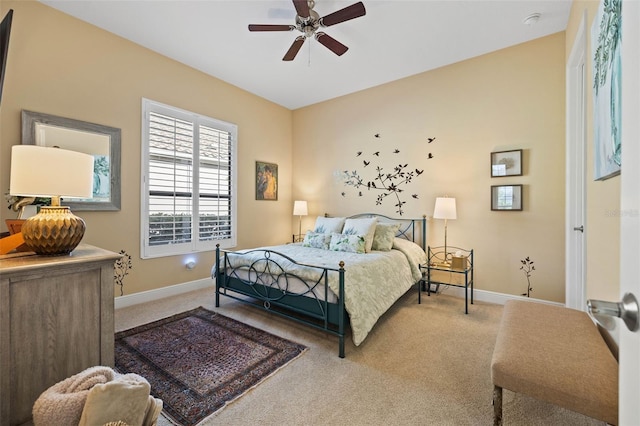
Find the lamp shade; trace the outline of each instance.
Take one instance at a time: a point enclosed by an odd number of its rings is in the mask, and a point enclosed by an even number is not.
[[[14,145],[12,149],[10,181],[10,194],[19,196],[36,197],[50,197],[55,196],[75,198],[91,198],[93,190],[93,171],[94,161],[92,155],[57,148],[32,145]]]
[[[298,216],[304,216],[308,215],[307,201],[294,201],[293,215]]]
[[[93,189],[93,156],[86,154],[57,148],[32,145],[14,145],[12,149],[12,158],[10,178],[10,195],[33,197],[51,197],[51,206],[42,206],[38,214],[26,220],[21,229],[22,235],[26,246],[39,255],[61,255],[70,253],[82,240],[86,227],[82,219],[72,214],[69,207],[59,205],[60,197],[91,198]]]
[[[436,198],[434,211],[433,218],[438,219],[457,219],[456,204],[456,199],[447,197],[439,197]]]

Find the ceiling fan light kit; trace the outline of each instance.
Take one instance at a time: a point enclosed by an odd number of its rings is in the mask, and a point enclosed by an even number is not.
[[[320,43],[339,56],[343,55],[349,48],[322,31],[317,31],[322,27],[327,27],[366,15],[366,11],[363,3],[359,2],[322,17],[313,10],[315,4],[315,0],[292,0],[297,13],[295,20],[296,24],[292,25],[252,24],[248,26],[249,31],[288,31],[297,30],[304,34],[296,38],[283,58],[283,61],[291,61],[294,59],[307,38],[313,37]]]

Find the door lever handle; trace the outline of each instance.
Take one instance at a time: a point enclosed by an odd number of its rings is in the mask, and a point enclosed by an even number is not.
[[[573,230],[575,231],[579,231],[583,233],[584,231],[584,226],[582,225],[578,227],[574,227]]]
[[[610,317],[617,317],[622,319],[629,330],[633,332],[637,331],[639,327],[639,306],[637,300],[634,295],[630,293],[626,293],[621,302],[612,302],[597,300],[587,300],[587,307],[589,312],[603,327],[608,328],[604,323],[607,321],[601,316]]]

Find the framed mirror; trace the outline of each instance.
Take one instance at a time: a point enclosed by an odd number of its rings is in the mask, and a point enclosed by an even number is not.
[[[64,149],[86,153],[94,156],[94,174],[93,197],[89,199],[66,199],[63,204],[68,206],[74,211],[111,211],[120,210],[121,202],[121,130],[116,128],[47,114],[22,110],[22,144],[45,146],[57,146]]]

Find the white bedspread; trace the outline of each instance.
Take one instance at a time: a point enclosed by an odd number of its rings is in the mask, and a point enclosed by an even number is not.
[[[299,244],[288,244],[279,246],[263,247],[254,250],[272,250],[290,257],[298,262],[318,266],[338,269],[339,261],[345,261],[345,292],[344,296],[345,308],[349,314],[353,341],[356,346],[360,345],[378,320],[393,304],[402,295],[421,278],[419,264],[427,262],[425,252],[417,244],[397,237],[394,242],[394,249],[388,252],[374,251],[364,254],[340,252],[304,247]],[[317,280],[322,271],[297,265],[281,257],[273,259],[286,270],[303,278]],[[229,256],[230,265],[234,267],[247,264],[262,257],[264,252],[257,252],[247,256]],[[329,286],[336,295],[339,291],[338,272],[329,271]]]

